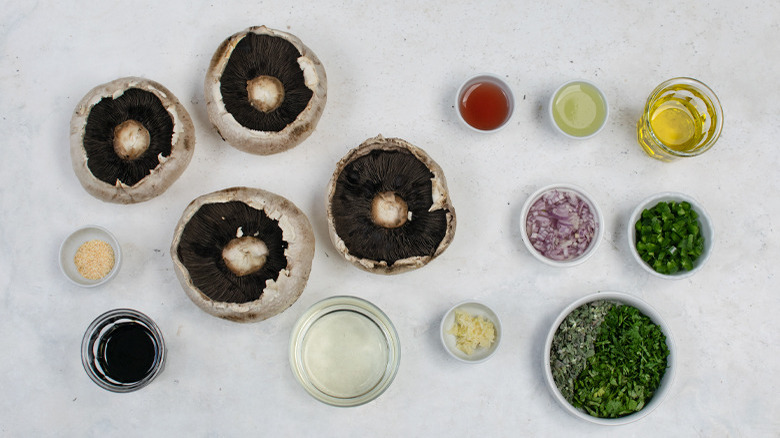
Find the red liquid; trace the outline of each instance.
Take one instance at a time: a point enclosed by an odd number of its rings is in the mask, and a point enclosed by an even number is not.
[[[477,129],[484,130],[492,130],[501,126],[508,118],[510,109],[508,96],[502,88],[492,82],[478,82],[466,88],[459,98],[459,110],[462,117],[468,124]]]

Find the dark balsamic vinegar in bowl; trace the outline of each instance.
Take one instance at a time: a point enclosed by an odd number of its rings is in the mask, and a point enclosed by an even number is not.
[[[116,392],[128,392],[136,390],[148,384],[162,369],[164,363],[165,347],[161,332],[154,322],[142,313],[129,309],[117,309],[105,313],[96,319],[87,330],[82,343],[82,362],[87,373],[94,382],[105,389]]]
[[[157,347],[151,332],[143,325],[133,322],[126,322],[115,325],[101,340],[98,350],[99,354],[97,359],[107,378],[122,384],[130,384],[142,380],[153,369]]]

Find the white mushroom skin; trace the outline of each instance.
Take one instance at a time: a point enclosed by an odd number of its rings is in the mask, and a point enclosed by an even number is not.
[[[70,150],[73,169],[85,190],[95,197],[104,201],[127,204],[145,201],[162,194],[185,170],[192,158],[195,145],[195,129],[191,117],[173,93],[157,82],[139,77],[125,77],[97,86],[85,95],[75,108],[70,127]],[[114,184],[109,184],[95,177],[88,168],[86,151],[83,145],[87,119],[93,107],[104,98],[117,98],[130,88],[135,88],[150,92],[157,96],[173,120],[173,129],[171,154],[167,157],[159,157],[159,165],[148,175],[133,186],[129,186],[118,181]]]
[[[185,210],[176,227],[170,251],[176,275],[185,292],[196,305],[209,314],[235,322],[253,322],[265,320],[287,309],[296,301],[303,291],[310,275],[315,246],[315,239],[312,227],[306,215],[290,201],[283,197],[260,189],[243,187],[233,187],[201,196],[192,201]],[[185,226],[203,204],[240,201],[255,209],[264,211],[269,218],[277,220],[282,231],[283,238],[288,244],[285,254],[287,261],[287,267],[281,271],[276,281],[268,280],[260,298],[254,301],[243,303],[238,303],[214,301],[198,289],[193,283],[187,269],[178,257],[178,246]]]
[[[338,251],[348,261],[359,268],[369,272],[381,274],[397,274],[416,269],[425,265],[443,252],[453,240],[456,226],[456,215],[447,188],[446,180],[442,169],[425,151],[400,138],[384,138],[381,134],[367,140],[357,147],[351,150],[339,161],[328,185],[326,204],[330,239]],[[380,261],[356,257],[350,253],[344,242],[336,232],[332,207],[332,201],[336,188],[337,178],[346,165],[358,158],[369,154],[375,150],[383,150],[387,151],[402,150],[410,152],[432,172],[434,176],[431,180],[432,188],[432,204],[428,211],[433,211],[443,209],[447,211],[447,229],[444,237],[432,256],[416,256],[398,260],[389,267],[386,261]]]
[[[327,98],[327,78],[323,65],[314,53],[294,35],[262,26],[256,26],[235,34],[223,41],[214,54],[205,78],[204,91],[208,115],[221,137],[231,145],[242,151],[262,155],[270,155],[290,149],[305,140],[314,130],[324,109]],[[313,94],[307,106],[294,121],[278,132],[252,130],[238,123],[225,107],[220,90],[221,77],[235,47],[249,33],[268,35],[285,39],[295,46],[300,53],[298,64],[303,72],[305,85],[312,90]]]

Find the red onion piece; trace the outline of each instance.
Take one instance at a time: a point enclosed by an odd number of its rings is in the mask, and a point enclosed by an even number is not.
[[[532,246],[544,256],[555,261],[564,261],[573,259],[583,254],[588,248],[595,235],[598,225],[589,204],[574,193],[569,191],[554,189],[546,192],[531,205],[526,221],[526,231]]]

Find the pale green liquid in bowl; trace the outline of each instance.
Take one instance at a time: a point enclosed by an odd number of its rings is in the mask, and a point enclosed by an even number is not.
[[[605,121],[607,113],[607,104],[598,90],[593,85],[582,82],[574,82],[567,85],[557,92],[552,102],[552,111],[554,122],[564,133],[577,137],[585,137],[593,134],[599,130]]]

